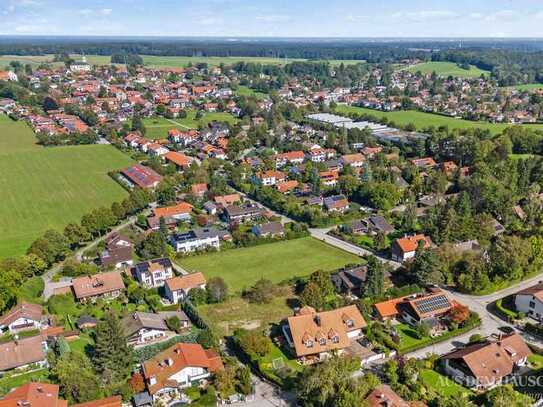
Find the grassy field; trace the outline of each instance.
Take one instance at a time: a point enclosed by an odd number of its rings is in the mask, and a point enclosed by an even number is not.
[[[0,397],[1,397],[8,393],[12,389],[20,386],[27,383],[32,382],[48,382],[49,376],[49,369],[40,369],[32,372],[20,374],[15,376],[0,378]]]
[[[528,84],[525,84],[508,87],[506,88],[511,89],[516,89],[520,91],[525,91],[538,90],[543,89],[543,84],[539,83],[532,83]]]
[[[234,125],[238,119],[226,112],[206,112],[201,119],[196,119],[196,111],[192,110],[187,110],[187,118],[167,119],[162,117],[148,118],[144,118],[143,121],[146,128],[146,138],[155,139],[166,138],[169,130],[175,128],[180,130],[195,129],[208,124],[213,121],[227,122]]]
[[[215,333],[220,336],[227,336],[232,334],[235,329],[240,328],[253,329],[280,322],[286,316],[291,315],[292,311],[287,302],[288,297],[278,296],[272,300],[270,304],[251,304],[239,297],[232,297],[223,303],[203,305],[198,307],[198,312]]]
[[[67,223],[79,221],[82,215],[99,206],[108,205],[125,197],[126,191],[107,175],[109,171],[122,168],[132,163],[131,159],[111,146],[98,145],[46,148],[36,145],[33,133],[24,123],[12,121],[4,115],[0,115],[0,190],[3,191],[0,207],[0,257],[24,253],[31,242],[47,229],[54,228],[61,230]]]
[[[280,282],[289,278],[306,276],[317,270],[334,270],[347,264],[361,262],[359,257],[335,248],[310,237],[267,244],[254,247],[228,250],[217,253],[188,257],[180,262],[185,269],[203,272],[207,278],[218,276],[223,277],[233,293],[251,285],[260,278],[265,278],[275,282]]]
[[[380,118],[384,117],[398,125],[405,125],[412,123],[416,126],[417,130],[422,130],[430,126],[447,126],[451,129],[455,128],[464,129],[476,128],[487,129],[493,134],[500,134],[505,128],[515,126],[511,124],[470,121],[434,114],[410,110],[404,111],[385,112],[371,109],[353,106],[340,105],[336,109],[336,113],[343,114],[355,113],[362,114],[370,114]],[[523,126],[536,130],[543,130],[543,124],[527,124]]]
[[[438,393],[445,397],[457,397],[463,394],[461,393],[472,394],[471,390],[464,387],[447,377],[442,375],[436,371],[428,369],[425,369],[420,372],[420,376],[424,384],[434,390]]]
[[[445,77],[452,76],[466,78],[472,78],[479,77],[482,75],[487,75],[491,73],[489,71],[483,70],[471,65],[469,71],[460,67],[455,63],[451,62],[426,62],[424,63],[417,64],[404,68],[411,72],[417,72],[419,71],[424,74],[428,74],[435,71],[437,75]]]
[[[265,93],[259,92],[252,89],[246,86],[239,86],[237,90],[235,92],[236,95],[241,96],[254,97],[258,99],[263,99],[269,96]]]
[[[222,64],[229,65],[242,61],[264,64],[282,65],[296,61],[308,61],[304,59],[290,59],[266,57],[204,57],[172,56],[160,56],[142,55],[143,60],[145,65],[153,67],[185,67],[191,64],[206,63],[211,66],[218,66]],[[53,55],[31,56],[25,56],[5,55],[0,57],[0,67],[8,66],[10,61],[18,61],[24,64],[38,65],[42,63],[49,63],[53,61]],[[94,65],[105,65],[110,64],[111,56],[95,55],[85,55],[87,62]],[[359,60],[329,60],[328,62],[333,65],[339,65],[342,63],[346,65],[361,63],[366,62]],[[81,55],[74,54],[70,56],[76,60],[81,60]],[[62,63],[56,63],[58,66]]]

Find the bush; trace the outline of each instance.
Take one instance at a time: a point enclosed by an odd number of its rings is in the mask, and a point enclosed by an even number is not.
[[[270,280],[264,279],[259,279],[248,291],[244,292],[243,297],[251,303],[262,304],[268,304],[273,300],[275,291],[275,286]]]
[[[235,332],[234,336],[239,347],[253,360],[257,358],[265,355],[271,351],[272,346],[272,342],[270,338],[262,332],[257,330],[243,330],[243,329]]]

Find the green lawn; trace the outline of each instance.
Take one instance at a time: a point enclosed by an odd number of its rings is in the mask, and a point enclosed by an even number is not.
[[[94,341],[91,337],[89,333],[82,332],[79,338],[75,340],[68,342],[71,351],[76,353],[87,354],[89,347],[94,347]]]
[[[417,336],[416,332],[413,328],[406,324],[402,323],[393,326],[398,332],[400,339],[400,349],[404,348],[408,348],[422,344],[426,342],[429,342],[431,338],[427,337],[420,339]]]
[[[143,120],[146,130],[145,138],[154,139],[166,138],[169,130],[175,128],[180,130],[195,129],[208,125],[212,121],[227,122],[233,125],[239,120],[227,112],[205,112],[203,116],[199,119],[196,119],[196,110],[188,110],[186,118],[167,119],[162,117],[144,118]]]
[[[259,92],[253,89],[246,86],[239,86],[237,90],[235,92],[236,95],[241,96],[254,97],[257,99],[263,99],[269,96],[265,93]]]
[[[108,172],[130,165],[132,160],[112,146],[98,145],[43,148],[34,144],[34,134],[23,122],[14,122],[0,114],[0,190],[3,191],[0,207],[0,257],[20,254],[24,253],[33,240],[50,228],[61,230],[67,223],[80,221],[82,215],[97,207],[110,204],[123,199],[127,194],[124,189],[108,176]]]
[[[472,391],[464,387],[447,377],[433,370],[427,369],[423,369],[420,373],[421,379],[425,385],[431,388],[441,395],[445,397],[455,397],[459,396],[463,393],[472,394]]]
[[[19,289],[18,294],[19,299],[30,302],[35,303],[40,303],[42,294],[44,289],[44,283],[43,279],[39,276],[35,276],[25,281]]]
[[[452,76],[467,78],[481,77],[481,74],[486,75],[490,74],[490,71],[482,70],[470,64],[470,69],[468,70],[462,68],[455,63],[451,62],[426,62],[410,66],[406,69],[411,72],[417,72],[419,71],[424,74],[431,73],[435,71],[437,75],[445,77]]]
[[[188,257],[180,261],[181,265],[188,270],[201,271],[208,278],[216,276],[223,277],[232,291],[238,291],[251,285],[260,278],[265,278],[274,282],[278,282],[295,277],[305,276],[317,270],[333,270],[350,263],[360,263],[360,258],[354,255],[335,248],[310,237],[267,244],[247,248],[226,250],[222,252]]]
[[[403,111],[386,112],[354,106],[341,105],[336,108],[336,113],[341,114],[357,113],[358,114],[367,114],[382,118],[384,117],[398,125],[405,125],[412,123],[416,126],[417,130],[422,130],[430,126],[447,126],[451,128],[467,129],[474,128],[486,129],[490,130],[492,134],[498,134],[508,127],[514,126],[513,124],[499,123],[493,123],[481,121],[471,121],[460,119],[429,113],[411,110]],[[523,126],[536,130],[543,130],[543,124],[527,124]]]
[[[539,83],[531,83],[529,84],[525,84],[507,87],[509,89],[516,89],[522,92],[523,91],[538,90],[543,88],[543,84]]]
[[[42,369],[32,372],[28,373],[24,373],[16,376],[10,377],[0,378],[0,397],[8,393],[12,389],[20,386],[27,383],[39,381],[44,382],[48,382],[49,373],[48,369]]]

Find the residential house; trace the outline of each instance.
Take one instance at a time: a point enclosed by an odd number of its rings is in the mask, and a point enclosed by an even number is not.
[[[543,321],[543,282],[540,282],[537,284],[527,288],[520,291],[515,294],[515,304],[516,310],[539,321]]]
[[[363,328],[366,327],[366,322],[355,304],[329,311],[317,312],[310,307],[303,307],[298,314],[287,319],[287,323],[283,325],[283,332],[288,343],[292,347],[297,358],[304,364],[309,364],[321,361],[329,357],[333,351],[340,353],[351,346],[351,342],[361,337]]]
[[[438,289],[433,292],[410,296],[397,304],[396,307],[402,320],[411,325],[416,326],[423,322],[428,323],[435,332],[441,330],[440,323],[440,319],[451,311],[457,305],[448,298],[447,294]]]
[[[428,248],[431,247],[431,242],[430,238],[420,234],[417,235],[409,236],[402,238],[397,239],[393,241],[391,248],[392,260],[399,262],[403,262],[407,260],[415,257],[416,251],[420,242],[422,242],[424,248]]]
[[[508,381],[521,372],[532,352],[519,334],[513,333],[507,336],[500,335],[497,340],[490,340],[485,342],[472,344],[451,352],[441,357],[445,372],[456,380],[460,380],[465,385],[471,388],[485,390]]]
[[[160,219],[161,217],[168,218],[172,218],[179,221],[183,221],[190,220],[193,206],[186,202],[180,202],[172,206],[157,208],[153,209],[154,217]]]
[[[241,198],[239,194],[235,193],[233,194],[216,196],[214,197],[214,201],[217,205],[219,207],[225,208],[229,206],[231,206],[239,202],[241,202]]]
[[[227,222],[243,222],[249,220],[253,220],[259,218],[263,216],[263,210],[256,205],[252,205],[241,206],[233,205],[225,208],[224,212],[225,216]]]
[[[297,165],[303,163],[305,156],[304,152],[300,150],[301,151],[294,151],[278,154],[272,157],[275,161],[277,169],[283,167],[288,164]]]
[[[337,185],[339,178],[339,172],[337,171],[331,170],[333,171],[325,171],[319,172],[320,181],[321,181],[323,185],[332,187],[333,186]]]
[[[374,235],[378,233],[382,233],[386,235],[394,231],[394,227],[388,223],[384,217],[377,215],[373,215],[366,219],[353,221],[351,224],[344,228],[354,234],[367,234]]]
[[[133,249],[133,244],[130,239],[116,232],[114,232],[107,237],[105,242],[106,246],[105,250],[100,253],[100,264],[106,268],[112,267],[116,269],[132,265],[133,263],[132,253]]]
[[[178,303],[186,298],[191,290],[195,288],[205,289],[206,285],[206,280],[204,276],[200,271],[195,273],[174,277],[165,281],[165,293],[170,302],[174,303]]]
[[[195,196],[201,198],[207,193],[208,189],[207,184],[203,183],[198,183],[200,184],[195,184],[191,186],[191,194]]]
[[[256,178],[262,185],[267,186],[273,186],[277,184],[285,181],[286,176],[283,172],[274,170],[269,170],[264,172],[260,172],[256,174]]]
[[[186,253],[209,248],[220,249],[220,241],[223,236],[229,232],[219,230],[211,227],[207,228],[196,229],[185,232],[175,234],[172,236],[170,241],[176,252],[181,252]]]
[[[0,372],[4,372],[15,369],[19,369],[27,367],[30,365],[35,365],[43,368],[47,366],[47,352],[48,348],[46,338],[40,334],[36,336],[24,338],[0,344]]]
[[[147,261],[136,264],[132,269],[132,273],[138,282],[147,288],[154,288],[163,286],[166,279],[172,278],[174,274],[173,271],[173,264],[169,258],[158,258],[156,259]]]
[[[425,157],[425,158],[421,158],[415,159],[410,160],[411,164],[415,166],[420,169],[429,169],[434,168],[437,164],[432,157]]]
[[[77,277],[72,280],[72,288],[76,299],[81,302],[94,301],[100,298],[110,299],[118,297],[125,289],[124,283],[120,273],[115,271],[102,273],[90,276]]]
[[[368,407],[414,407],[419,404],[408,402],[403,399],[386,384],[382,384],[377,387],[367,396],[365,400]],[[422,406],[426,406],[423,403]]]
[[[252,232],[258,237],[280,237],[284,236],[285,231],[283,226],[281,222],[270,222],[260,225],[253,225]]]
[[[164,155],[166,162],[171,163],[175,165],[178,171],[183,171],[188,168],[189,168],[193,160],[192,158],[184,154],[177,152],[171,151]]]
[[[324,198],[324,206],[328,212],[346,212],[349,208],[349,203],[347,199],[344,195],[335,195],[328,197]]]
[[[47,383],[35,382],[31,382],[15,388],[0,399],[0,407],[68,407],[68,402],[59,398],[59,385]],[[114,407],[118,406],[110,406]]]
[[[213,372],[223,369],[223,364],[219,355],[214,350],[205,350],[200,344],[178,343],[155,356],[151,359],[143,363],[143,376],[149,392],[155,398],[161,394],[174,390],[180,387],[188,387],[210,377]]]
[[[0,317],[0,332],[6,332],[12,334],[16,334],[22,331],[33,330],[42,330],[49,327],[49,321],[42,306],[38,304],[33,304],[25,302],[21,302]]]
[[[140,312],[135,312],[122,319],[122,324],[124,328],[125,335],[127,336],[127,343],[132,346],[144,345],[150,343],[164,341],[176,335],[176,332],[171,331],[168,326],[166,321],[170,318],[176,317],[179,319],[181,328],[185,329],[191,326],[190,320],[184,312],[180,311],[165,311],[156,313]]]
[[[367,277],[367,267],[364,265],[357,265],[338,270],[331,274],[331,279],[336,291],[342,294],[360,297],[363,293],[364,287]],[[390,278],[390,272],[385,272],[385,279]]]
[[[125,178],[131,186],[136,185],[144,189],[152,189],[156,188],[163,178],[160,175],[150,168],[139,164],[134,165],[134,166],[123,169],[121,173]]]
[[[364,165],[365,159],[364,155],[359,153],[354,153],[356,154],[348,154],[341,156],[341,160],[344,166],[349,165],[354,168],[360,168]]]
[[[299,183],[295,180],[287,180],[289,181],[280,182],[275,185],[278,192],[285,194],[290,192],[298,187]]]

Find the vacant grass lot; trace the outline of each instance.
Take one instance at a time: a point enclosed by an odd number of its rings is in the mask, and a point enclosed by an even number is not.
[[[2,194],[0,205],[0,257],[20,254],[24,253],[33,240],[49,228],[61,230],[68,222],[78,222],[82,215],[97,207],[123,199],[126,195],[126,191],[108,176],[109,171],[122,168],[131,164],[132,160],[111,146],[98,145],[43,148],[34,144],[33,132],[23,122],[13,122],[5,116],[0,115],[0,190]]]
[[[186,118],[167,119],[162,117],[148,118],[144,118],[143,121],[146,128],[146,138],[155,139],[166,138],[169,130],[175,128],[180,130],[195,129],[208,125],[212,121],[226,122],[234,125],[238,119],[226,112],[206,112],[200,119],[196,119],[196,110],[188,110]]]
[[[452,76],[466,78],[472,78],[490,74],[489,71],[479,69],[475,66],[471,65],[469,70],[459,67],[456,63],[450,62],[426,62],[410,66],[406,69],[411,72],[417,72],[419,71],[424,74],[428,74],[435,71],[437,75],[445,77]]]
[[[284,318],[292,314],[292,310],[287,303],[288,298],[280,296],[275,298],[268,304],[251,304],[239,297],[232,297],[223,303],[202,305],[198,307],[198,312],[214,332],[220,336],[227,336],[233,334],[234,330],[238,328],[254,329],[261,327],[263,328],[269,324],[278,323]]]
[[[335,248],[310,237],[267,244],[247,248],[226,250],[222,252],[188,257],[180,261],[181,265],[187,270],[202,271],[207,278],[218,276],[222,277],[229,286],[232,292],[239,291],[243,288],[250,286],[259,279],[265,278],[275,282],[280,282],[295,277],[304,277],[317,270],[334,270],[347,264],[361,262],[359,257]]]
[[[515,125],[502,123],[494,123],[479,121],[471,121],[434,114],[410,110],[404,111],[385,112],[371,109],[353,106],[341,105],[336,108],[336,113],[341,114],[357,113],[360,114],[370,114],[380,118],[384,117],[398,125],[405,125],[412,123],[416,126],[417,130],[422,130],[430,126],[446,126],[450,129],[456,128],[461,129],[468,129],[473,128],[488,129],[493,134],[500,134],[504,129]],[[526,124],[525,127],[536,130],[543,130],[543,124]]]

